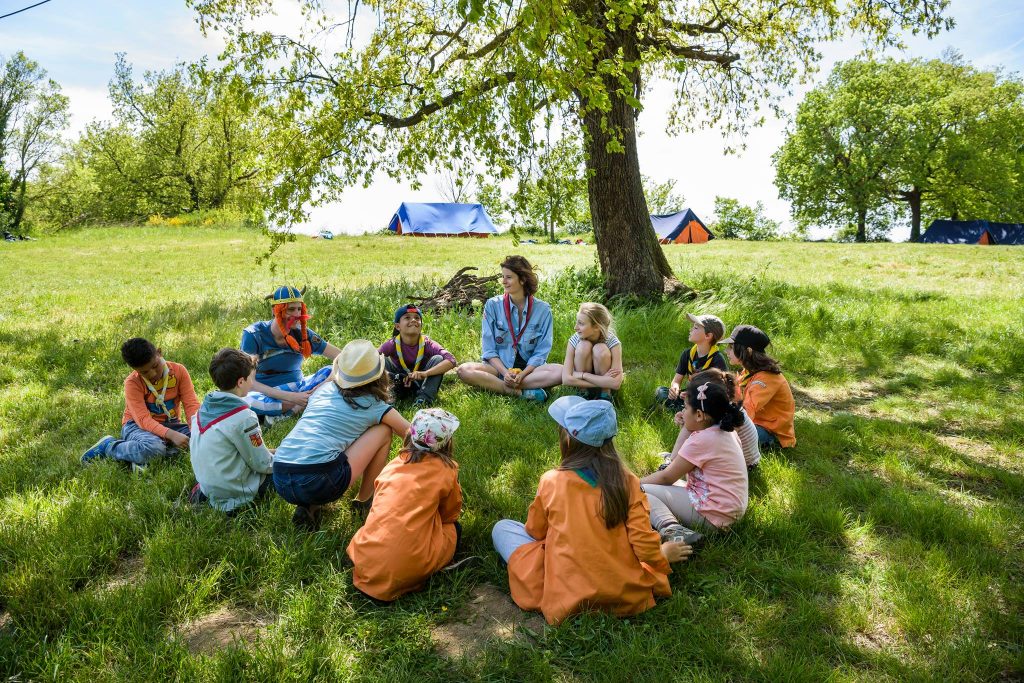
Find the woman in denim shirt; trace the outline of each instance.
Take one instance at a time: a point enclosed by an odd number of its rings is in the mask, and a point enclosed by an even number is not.
[[[482,363],[467,363],[457,367],[457,374],[465,383],[499,393],[518,396],[524,399],[542,402],[548,398],[545,389],[561,384],[562,365],[546,361],[552,346],[552,316],[550,307],[546,302],[533,298],[538,286],[538,280],[529,262],[522,256],[514,255],[506,258],[501,264],[501,278],[504,294],[493,297],[485,303],[482,327]]]

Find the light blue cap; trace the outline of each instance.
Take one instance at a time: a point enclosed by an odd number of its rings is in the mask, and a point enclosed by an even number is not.
[[[617,418],[615,408],[608,400],[588,400],[580,396],[563,396],[552,402],[548,409],[549,415],[576,440],[595,447],[600,447],[617,433]]]

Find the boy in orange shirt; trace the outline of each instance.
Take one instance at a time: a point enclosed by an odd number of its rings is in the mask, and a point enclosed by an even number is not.
[[[739,378],[739,385],[743,407],[754,423],[758,434],[759,447],[793,447],[796,443],[794,424],[795,403],[790,385],[782,373],[777,361],[765,353],[770,340],[764,332],[752,325],[738,325],[722,343],[728,345],[728,355],[731,362],[742,366],[743,370]]]
[[[360,591],[378,600],[392,601],[407,593],[421,589],[430,576],[447,565],[454,555],[462,530],[457,520],[461,512],[462,494],[458,479],[458,465],[452,457],[452,436],[460,423],[454,415],[438,408],[418,410],[413,419],[402,450],[383,470],[376,480],[372,506],[364,526],[358,530],[347,548],[347,553],[354,563],[353,584]]]
[[[175,455],[189,443],[190,431],[188,426],[200,405],[187,369],[182,365],[164,360],[161,350],[144,338],[130,338],[121,347],[122,358],[133,370],[124,381],[125,409],[122,420],[121,439],[105,436],[82,455],[81,462],[85,464],[100,458],[113,458],[137,471],[143,469],[155,458]]]
[[[561,465],[541,476],[536,498],[530,506],[526,524],[501,519],[491,532],[495,548],[507,563],[512,598],[523,610],[540,611],[551,625],[583,611],[606,611],[621,617],[639,613],[655,606],[655,597],[669,596],[671,592],[668,581],[669,563],[686,559],[693,548],[678,541],[663,542],[651,526],[649,505],[637,477],[623,465],[611,441],[617,430],[617,417],[610,401],[588,400],[579,396],[564,396],[553,402],[548,411],[560,427]]]

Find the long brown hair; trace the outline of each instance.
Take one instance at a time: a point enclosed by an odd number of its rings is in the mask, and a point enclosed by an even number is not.
[[[524,294],[528,297],[535,294],[539,285],[538,277],[534,272],[531,264],[526,258],[520,255],[509,255],[501,262],[500,267],[511,271],[519,278],[522,283]]]
[[[734,344],[733,353],[739,360],[742,366],[748,374],[752,374],[763,371],[774,374],[781,374],[781,369],[777,361],[765,353],[744,345]]]
[[[628,516],[629,504],[629,493],[626,483],[626,471],[611,439],[607,440],[601,447],[595,447],[581,442],[571,437],[564,428],[560,428],[560,437],[559,442],[562,458],[559,468],[564,470],[586,468],[592,469],[596,475],[597,485],[602,494],[602,512],[607,529],[611,529],[625,522]]]
[[[360,386],[351,388],[343,388],[339,387],[339,392],[343,399],[353,408],[362,409],[366,408],[366,406],[358,404],[355,399],[365,396],[370,396],[380,401],[387,402],[391,401],[391,386],[390,379],[387,372],[383,372],[380,377],[376,380]]]
[[[453,458],[453,438],[448,440],[440,450],[435,451],[425,450],[420,448],[412,442],[411,434],[407,434],[404,439],[401,454],[408,463],[417,463],[429,456],[436,456],[446,465],[453,468],[455,467],[455,462]]]

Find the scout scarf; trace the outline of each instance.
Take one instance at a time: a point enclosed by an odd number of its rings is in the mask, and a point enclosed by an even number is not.
[[[511,296],[505,293],[503,301],[505,315],[507,320],[514,349],[518,349],[518,345],[527,327],[534,308],[534,298],[532,295],[528,297],[526,305],[526,312],[525,319],[518,334],[516,333],[512,322],[511,307]]]
[[[394,339],[396,352],[396,355],[402,368],[408,373],[416,371],[420,364],[424,356],[425,346],[425,337],[421,334],[419,337],[417,354],[413,365],[411,369],[407,366],[401,346],[401,339],[400,335],[396,335]]]
[[[307,327],[307,320],[312,316],[308,316],[306,305],[302,302],[302,312],[301,316],[286,318],[287,302],[273,305],[274,316],[289,348],[293,351],[300,352],[304,359],[310,357],[312,350]],[[292,326],[297,319],[301,323],[300,334],[301,342],[297,341],[291,334]]]
[[[144,376],[140,374],[147,388],[154,396],[154,402],[164,415],[169,419],[174,419],[175,416],[169,411],[166,405],[165,398],[169,381],[169,368],[165,363],[162,381],[162,388],[158,394],[154,385]]]
[[[699,369],[701,371],[708,369],[711,365],[714,357],[719,351],[719,346],[716,344],[710,348],[705,361]],[[693,374],[698,371],[698,370],[694,363],[698,349],[695,344],[690,351],[687,366],[688,374]]]

